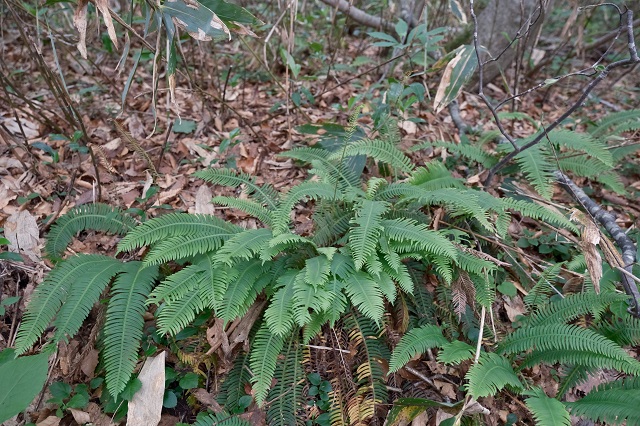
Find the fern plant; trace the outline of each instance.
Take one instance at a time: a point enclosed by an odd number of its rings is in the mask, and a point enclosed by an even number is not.
[[[547,199],[551,198],[554,179],[553,172],[558,169],[599,182],[609,189],[621,194],[626,193],[616,169],[622,159],[638,150],[638,144],[625,144],[622,133],[640,129],[640,109],[613,113],[604,117],[588,128],[587,132],[582,132],[558,129],[548,133],[546,143],[542,142],[522,152],[514,158],[518,170],[541,196]],[[413,149],[435,148],[444,149],[452,153],[466,158],[485,168],[489,168],[495,164],[501,156],[513,151],[513,146],[507,143],[498,145],[497,153],[489,151],[486,143],[491,140],[501,138],[500,132],[488,131],[473,144],[465,135],[460,144],[450,142],[438,141],[417,145]],[[500,115],[502,119],[525,120],[539,130],[536,121],[524,113]],[[518,141],[519,145],[524,145],[533,139],[535,135]]]
[[[135,367],[142,330],[142,314],[154,304],[159,333],[177,334],[205,310],[228,323],[245,314],[260,296],[267,300],[261,320],[257,322],[248,360],[252,393],[258,406],[278,399],[268,397],[275,375],[295,389],[298,375],[278,368],[278,356],[297,353],[295,344],[307,344],[326,324],[333,325],[347,314],[355,314],[368,324],[365,329],[382,329],[387,307],[401,300],[411,300],[418,309],[425,290],[416,288],[416,270],[426,271],[447,286],[462,275],[469,276],[481,306],[489,307],[495,298],[495,284],[500,262],[477,251],[471,232],[505,237],[512,210],[575,231],[566,217],[527,201],[496,198],[487,193],[466,188],[437,162],[417,169],[397,147],[397,125],[390,120],[381,130],[379,138],[347,141],[341,149],[330,151],[319,148],[297,148],[283,155],[311,164],[313,177],[281,193],[268,184],[258,185],[254,177],[224,169],[205,169],[194,175],[208,183],[243,189],[246,198],[215,197],[212,202],[248,212],[263,224],[256,229],[245,229],[214,216],[170,213],[133,226],[127,215],[116,209],[76,210],[61,218],[52,231],[51,255],[60,255],[74,233],[89,227],[120,233],[128,230],[118,245],[119,255],[148,248],[140,261],[124,262],[115,258],[97,255],[75,255],[60,261],[34,294],[18,334],[17,353],[27,352],[51,323],[55,328],[52,344],[75,334],[102,293],[109,287],[110,297],[107,309],[102,356],[105,362],[107,391],[117,396],[124,388]],[[386,397],[373,357],[387,358],[382,347],[374,357],[371,346],[367,360],[369,366],[357,375],[365,392],[359,395],[366,418]],[[299,234],[291,221],[298,203],[313,203],[315,231],[312,235]],[[364,179],[352,168],[354,156],[363,157],[390,176]],[[442,218],[456,228],[432,229],[433,211],[440,208],[447,213]],[[290,409],[295,411],[302,393],[293,392]],[[427,349],[424,343],[405,350],[404,354]],[[395,369],[405,361],[406,355],[391,360]],[[236,385],[227,391],[227,401],[239,392]],[[428,344],[438,346],[446,343],[443,336]],[[247,381],[240,371],[236,384]],[[270,411],[283,407],[269,403]]]

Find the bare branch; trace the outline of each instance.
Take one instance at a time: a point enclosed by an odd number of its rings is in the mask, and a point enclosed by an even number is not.
[[[339,10],[347,15],[356,22],[363,25],[374,28],[388,31],[392,31],[394,27],[393,23],[376,16],[371,15],[360,9],[353,6],[348,0],[320,0],[324,3]]]

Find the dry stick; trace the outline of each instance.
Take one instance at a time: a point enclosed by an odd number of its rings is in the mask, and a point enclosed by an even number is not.
[[[617,224],[613,215],[603,209],[561,171],[555,171],[554,173],[557,180],[563,188],[573,196],[591,216],[603,226],[622,250],[623,269],[632,275],[632,267],[636,260],[636,248],[634,243],[627,235]],[[632,305],[629,311],[633,316],[640,317],[640,294],[637,287],[632,279],[626,274],[621,274],[621,282],[627,295],[631,297],[632,301]],[[610,265],[614,267],[617,265]]]
[[[604,80],[613,69],[624,66],[640,63],[640,58],[637,51],[634,38],[633,25],[633,13],[630,9],[626,11],[627,22],[625,28],[627,33],[628,47],[630,58],[617,61],[608,65],[587,85],[579,99],[558,118],[545,128],[530,142],[520,147],[516,147],[513,151],[508,154],[489,170],[489,173],[484,183],[485,187],[490,185],[496,173],[504,167],[516,156],[527,149],[537,144],[550,132],[558,126],[567,118],[580,108],[590,93],[600,82]],[[477,31],[474,31],[474,42],[477,42]],[[497,124],[500,129],[501,126],[495,114]],[[623,15],[621,12],[621,19]]]
[[[392,31],[394,27],[393,23],[376,16],[371,15],[364,11],[354,6],[348,0],[320,0],[324,3],[339,10],[347,15],[356,22],[363,25],[374,28],[381,29],[388,31]]]

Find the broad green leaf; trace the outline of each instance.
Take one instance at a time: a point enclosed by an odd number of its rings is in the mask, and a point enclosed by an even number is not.
[[[209,41],[213,39],[218,39],[231,38],[229,29],[223,21],[219,18],[217,14],[206,5],[194,0],[169,0],[159,7],[162,13],[171,17],[176,25],[186,31],[195,39],[201,41]]]
[[[39,355],[22,357],[6,362],[0,366],[0,404],[0,424],[19,413],[27,407],[41,390],[47,378],[48,362],[48,354],[44,353]]]

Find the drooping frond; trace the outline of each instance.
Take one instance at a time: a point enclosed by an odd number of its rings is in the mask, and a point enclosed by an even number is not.
[[[597,353],[588,349],[584,350],[575,349],[570,351],[561,349],[557,350],[535,350],[529,353],[519,365],[520,370],[528,368],[544,363],[550,365],[558,363],[569,365],[583,366],[592,372],[601,369],[614,369],[618,371],[635,375],[640,374],[640,363],[632,359],[618,359],[610,356]]]
[[[626,301],[628,297],[625,295],[612,292],[600,294],[590,293],[569,294],[564,298],[544,306],[538,310],[532,315],[525,320],[527,326],[551,325],[557,323],[565,323],[587,313],[592,313],[595,317],[599,317],[602,312],[612,303]]]
[[[468,382],[467,388],[469,394],[475,399],[495,394],[507,385],[515,389],[522,389],[523,385],[518,378],[507,359],[495,353],[485,353],[481,354],[477,364],[472,365],[465,377]]]
[[[258,255],[263,248],[273,236],[271,230],[266,228],[259,228],[257,229],[248,229],[236,234],[225,242],[225,244],[219,249],[214,257],[215,263],[224,263],[231,266],[241,260],[247,260]]]
[[[104,204],[97,203],[95,204],[85,204],[74,208],[56,220],[47,236],[47,241],[45,247],[45,252],[48,257],[52,258],[56,258],[60,257],[73,237],[80,231],[89,230],[100,231],[119,235],[123,235],[136,226],[136,221],[130,216],[124,213],[121,209]]]
[[[610,324],[606,324],[600,327],[597,331],[601,334],[613,341],[622,346],[634,346],[640,344],[640,319],[630,316],[625,316]]]
[[[315,256],[306,260],[305,263],[305,268],[304,281],[316,288],[323,286],[328,281],[330,272],[331,262],[327,256],[323,254],[324,255]]]
[[[229,237],[243,229],[211,215],[198,215],[183,213],[170,213],[150,220],[138,226],[132,230],[122,239],[118,245],[118,252],[122,252],[153,244],[171,237],[204,234],[222,235],[226,233]]]
[[[349,168],[338,164],[333,160],[328,160],[332,152],[323,149],[312,147],[298,147],[280,154],[278,156],[296,159],[310,164],[315,168],[321,168],[327,170],[337,181],[339,185],[356,186],[360,185],[360,177]]]
[[[276,335],[283,336],[287,335],[293,328],[294,324],[293,305],[294,284],[298,276],[298,271],[294,270],[289,270],[277,280],[279,288],[272,297],[269,306],[266,310],[264,315],[266,323],[272,333]]]
[[[258,331],[251,345],[250,366],[253,376],[251,380],[256,403],[260,406],[264,404],[274,376],[278,357],[284,346],[284,339],[280,336],[271,333],[264,323]]]
[[[77,275],[74,281],[65,283],[69,287],[67,297],[57,314],[55,319],[52,324],[56,329],[53,340],[56,342],[64,340],[69,336],[74,336],[79,329],[86,318],[94,304],[98,301],[100,295],[112,278],[123,269],[123,264],[116,259],[98,255],[83,255],[86,256],[97,256],[94,262],[89,262],[85,263],[85,268],[81,274]]]
[[[604,136],[609,133],[612,127],[617,126],[626,122],[640,122],[640,109],[634,109],[632,110],[614,112],[604,117],[597,122],[595,127],[591,134],[594,137],[599,138]]]
[[[170,302],[184,297],[198,287],[200,281],[204,272],[202,266],[197,262],[184,268],[166,277],[160,284],[155,287],[149,296],[147,304],[159,304],[165,300]]]
[[[123,271],[117,278],[111,288],[111,298],[108,305],[104,333],[104,348],[102,353],[105,364],[107,389],[110,395],[119,395],[129,381],[138,361],[138,351],[143,332],[145,306],[145,302],[158,275],[158,268],[154,266],[148,267],[143,267],[141,262],[128,262],[123,267]]]
[[[523,215],[531,218],[544,221],[556,226],[568,229],[576,233],[578,232],[577,227],[563,215],[552,209],[549,209],[533,202],[509,197],[505,197],[500,200],[506,209],[512,209],[519,212]]]
[[[607,171],[609,172],[604,172],[598,175],[596,178],[597,181],[602,184],[608,189],[613,191],[621,195],[626,195],[627,193],[624,183],[623,183],[620,175],[612,171]]]
[[[365,155],[372,158],[377,161],[385,163],[403,172],[409,172],[413,169],[413,165],[410,159],[391,142],[377,139],[373,140],[366,138],[348,144],[344,149],[334,153],[328,158],[331,160],[337,160],[343,156]]]
[[[443,346],[449,343],[444,337],[440,328],[434,325],[424,325],[424,326],[412,329],[403,336],[398,344],[395,348],[391,356],[389,363],[389,372],[392,373],[397,371],[401,368],[414,356],[425,352],[429,349]]]
[[[279,193],[271,185],[267,184],[259,185],[254,177],[243,173],[239,173],[231,169],[226,168],[214,169],[210,169],[212,168],[195,172],[194,176],[210,183],[225,186],[236,188],[244,186],[244,192],[259,203],[264,205],[270,210],[275,210],[279,202]]]
[[[535,188],[538,193],[546,199],[550,199],[552,195],[554,178],[553,172],[556,168],[550,161],[542,145],[538,144],[531,147],[519,153],[514,159],[531,185]]]
[[[560,147],[565,147],[575,151],[580,151],[598,160],[607,167],[613,167],[614,164],[612,156],[606,145],[589,134],[561,129],[557,130],[554,130],[548,134],[550,141]]]
[[[571,419],[564,405],[557,399],[548,397],[542,389],[538,388],[534,388],[526,392],[529,396],[524,402],[532,414],[537,426],[571,426]]]
[[[489,232],[494,232],[494,228],[489,221],[490,213],[487,209],[483,208],[479,201],[480,200],[478,191],[452,188],[445,188],[440,190],[426,191],[419,199],[420,202],[430,205],[443,205],[448,207],[450,213],[454,216],[467,216],[475,220]]]
[[[25,352],[37,341],[71,295],[71,289],[75,288],[78,293],[83,290],[82,286],[90,283],[94,284],[90,297],[99,287],[98,296],[104,287],[110,280],[122,267],[122,263],[110,257],[99,255],[90,255],[80,254],[63,261],[51,270],[43,282],[38,285],[28,305],[17,333],[16,348],[16,354],[21,354]],[[59,314],[56,321],[62,325],[80,326],[89,311],[75,310],[71,311],[68,307],[65,311],[65,318],[61,320]],[[75,294],[73,299],[77,304],[80,294]],[[75,304],[76,308],[85,307]],[[71,328],[65,330],[65,332],[71,332]],[[90,302],[89,308],[94,303]]]
[[[556,323],[551,325],[543,325],[521,328],[506,336],[497,348],[498,352],[512,354],[534,349],[543,353],[544,358],[544,351],[557,351],[569,354],[586,352],[604,356],[613,360],[622,361],[629,366],[624,371],[635,370],[640,372],[640,363],[633,358],[620,346],[591,330],[582,328],[574,325],[560,324]]]
[[[236,266],[237,274],[233,280],[229,282],[219,308],[216,312],[217,316],[227,321],[232,321],[237,317],[245,313],[248,306],[250,297],[254,298],[257,295],[254,286],[258,280],[267,272],[267,266],[263,266],[261,261],[257,260],[252,260],[240,263]]]
[[[381,201],[362,200],[356,211],[356,216],[352,220],[352,224],[358,225],[351,228],[349,232],[349,246],[352,252],[353,257],[356,270],[360,270],[364,264],[366,259],[375,251],[378,239],[382,230],[381,222],[381,218],[388,208],[388,204]]]
[[[217,196],[212,199],[212,203],[240,210],[259,220],[268,227],[272,227],[272,212],[266,208],[261,204],[252,200],[233,197],[221,196]]]
[[[437,148],[435,147],[443,148],[452,153],[460,155],[478,163],[487,168],[492,167],[497,162],[496,158],[475,144],[440,141],[435,141],[422,144],[412,147],[412,151],[415,150],[429,148]]]
[[[197,314],[206,308],[206,301],[197,287],[193,287],[192,291],[188,292],[181,297],[170,301],[166,301],[160,305],[157,321],[159,334],[163,334],[167,333],[171,335],[175,335],[190,324],[194,319]]]
[[[282,233],[287,231],[289,226],[291,212],[296,204],[305,200],[332,199],[340,196],[336,192],[336,188],[330,184],[319,182],[307,181],[293,187],[289,190],[273,216],[274,233]]]
[[[451,258],[456,259],[458,253],[454,245],[446,238],[436,231],[430,230],[427,225],[421,224],[411,219],[396,219],[384,220],[380,223],[384,231],[384,235],[391,239],[401,243],[407,243],[415,250],[423,251]]]
[[[251,374],[249,370],[249,357],[244,353],[240,353],[236,358],[233,364],[233,366],[224,379],[220,388],[220,392],[217,396],[217,401],[224,406],[227,410],[234,411],[238,408],[238,402],[240,398],[246,395],[246,387],[250,382]]]
[[[200,254],[212,253],[219,249],[223,244],[225,240],[229,240],[232,236],[236,237],[241,234],[233,234],[225,231],[216,234],[212,232],[200,234],[188,235],[178,235],[169,237],[158,243],[151,248],[144,259],[145,265],[155,265],[170,262],[168,261],[187,259]]]
[[[382,318],[384,311],[384,306],[382,293],[376,281],[368,274],[362,271],[357,271],[347,276],[344,280],[345,285],[344,289],[352,303],[366,317],[379,324]]]
[[[222,412],[212,413],[210,412],[198,415],[196,421],[192,426],[251,426],[251,423],[241,418],[236,415],[232,415],[225,411],[220,411]]]
[[[292,337],[287,344],[283,352],[284,356],[282,362],[278,363],[275,375],[276,383],[269,393],[268,400],[272,401],[268,406],[266,414],[267,424],[271,426],[293,426],[304,423],[297,413],[304,403],[303,392],[303,384],[304,372],[302,367],[303,355],[298,340]]]
[[[597,178],[600,174],[605,173],[611,170],[611,167],[596,158],[590,158],[585,155],[580,155],[557,159],[560,170],[569,171],[578,176],[592,178]]]
[[[311,240],[318,246],[326,246],[330,245],[342,237],[349,228],[350,221],[353,216],[353,211],[339,208],[336,204],[327,208],[317,208],[313,216],[313,220],[315,225],[315,232]]]
[[[464,188],[464,183],[459,179],[452,176],[450,171],[446,168],[444,164],[438,161],[431,161],[423,167],[417,168],[412,174],[409,180],[411,184],[422,188],[428,191],[445,188]]]
[[[437,361],[441,363],[454,365],[466,360],[473,358],[475,348],[468,344],[459,340],[455,340],[451,342],[443,345],[437,356]]]
[[[640,423],[640,379],[636,377],[617,380],[613,382],[600,385],[594,390],[590,392],[583,398],[577,401],[564,403],[569,409],[572,415],[577,416],[583,416],[597,422],[601,422],[608,425],[636,425]]]

